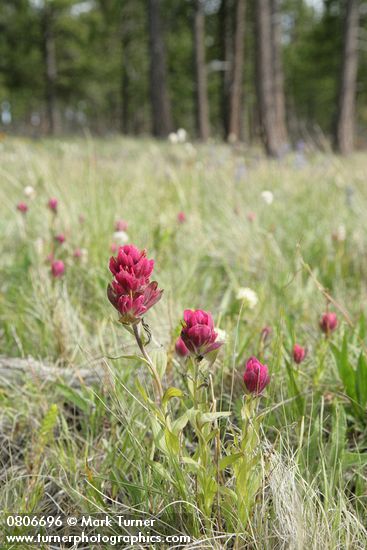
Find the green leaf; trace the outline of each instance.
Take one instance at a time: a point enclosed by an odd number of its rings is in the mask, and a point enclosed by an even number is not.
[[[110,360],[128,359],[131,360],[142,361],[148,365],[149,365],[149,362],[143,357],[139,355],[135,354],[122,354],[124,355],[116,356],[110,356],[106,355],[105,357]]]
[[[190,457],[182,457],[181,461],[183,462],[181,463],[188,465],[190,469],[196,472],[203,468],[202,467],[199,463]]]
[[[301,418],[304,414],[305,406],[305,401],[298,387],[296,379],[295,374],[291,365],[286,360],[286,368],[289,380],[290,397],[295,397],[295,400],[299,415]]]
[[[164,405],[171,399],[175,397],[181,398],[183,396],[183,392],[180,389],[173,387],[169,388],[165,391],[162,401],[163,406]]]
[[[189,418],[187,412],[185,412],[182,416],[175,420],[172,425],[172,430],[176,435],[184,429],[188,422]]]
[[[359,336],[361,340],[365,340],[364,339],[366,335],[366,320],[364,314],[362,313],[359,320]]]
[[[343,466],[344,468],[353,467],[366,467],[367,465],[367,453],[351,452],[345,452],[343,458]]]
[[[331,433],[329,451],[330,479],[330,486],[334,489],[338,479],[338,470],[343,462],[343,458],[346,445],[346,429],[347,429],[345,412],[343,406],[336,403],[333,413],[332,429]]]
[[[162,463],[155,461],[149,461],[149,463],[152,467],[158,474],[160,477],[171,483],[173,483],[172,477],[170,475],[167,470],[163,465]]]
[[[166,428],[164,431],[165,439],[166,444],[169,451],[174,454],[179,454],[180,447],[179,443],[179,439],[178,436]]]
[[[201,414],[200,417],[200,422],[202,423],[213,422],[219,418],[228,417],[232,414],[230,411],[222,411],[224,412],[205,413]]]
[[[160,425],[156,418],[155,418],[151,415],[150,419],[153,433],[154,441],[156,445],[159,450],[166,454],[169,454],[169,451],[166,442],[165,436],[165,432]]]
[[[236,492],[229,488],[225,486],[221,486],[221,484],[218,488],[220,494],[224,496],[228,497],[232,500],[234,504],[237,504],[238,500],[238,496],[237,496]]]
[[[140,382],[138,378],[136,378],[135,383],[136,386],[140,394],[145,402],[147,403],[151,401],[145,389]]]
[[[155,366],[159,376],[161,380],[162,379],[166,371],[167,365],[167,354],[164,348],[163,347],[156,349],[151,352],[150,356]]]
[[[365,356],[363,352],[361,352],[358,362],[357,367],[355,378],[355,388],[358,402],[361,407],[365,409],[367,402],[367,362]],[[364,411],[361,412],[365,415]]]
[[[83,412],[87,414],[90,410],[91,406],[93,403],[88,399],[81,394],[81,392],[59,382],[56,386],[60,394],[68,401],[73,404]]]
[[[243,454],[241,453],[235,453],[222,458],[219,462],[219,469],[222,470],[223,470],[235,462],[242,457],[243,457]]]
[[[57,422],[58,414],[58,408],[56,404],[52,404],[46,413],[42,421],[39,431],[39,439],[42,450],[46,445],[52,441],[54,436],[53,433]]]
[[[348,354],[348,337],[346,332],[343,339],[342,347],[340,350],[335,346],[331,344],[331,348],[335,358],[340,378],[343,383],[346,394],[353,400],[357,400],[356,392],[355,387],[355,372],[349,361]]]

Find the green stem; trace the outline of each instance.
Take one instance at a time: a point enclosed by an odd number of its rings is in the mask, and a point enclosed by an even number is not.
[[[139,333],[138,325],[134,323],[133,327],[133,331],[139,348],[144,358],[147,362],[150,368],[151,372],[153,376],[153,381],[156,397],[157,404],[161,403],[163,396],[163,391],[162,384],[155,366],[152,360],[146,351],[142,340]]]

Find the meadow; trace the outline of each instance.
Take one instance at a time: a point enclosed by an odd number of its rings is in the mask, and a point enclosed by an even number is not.
[[[366,549],[367,445],[366,414],[367,398],[366,313],[367,301],[366,156],[358,153],[346,159],[312,150],[289,154],[279,160],[267,160],[256,150],[217,144],[197,145],[116,138],[31,141],[7,138],[0,143],[0,223],[1,245],[0,278],[1,358],[32,358],[58,370],[53,380],[45,378],[29,365],[20,378],[13,377],[10,368],[0,370],[0,510],[4,513],[70,514],[134,512],[148,518],[160,516],[167,532],[184,533],[192,538],[187,548],[310,549]],[[153,278],[164,291],[161,299],[145,314],[141,334],[165,394],[156,397],[149,363],[141,354],[131,327],[123,327],[105,292],[113,277],[107,263],[122,242],[136,245],[155,261]],[[195,390],[189,362],[174,351],[185,309],[200,309],[211,312],[222,343],[216,357],[197,362],[202,382]],[[247,359],[254,355],[269,368],[270,382],[259,396],[247,392],[243,379]],[[321,331],[320,320],[326,311],[337,314],[336,330]],[[51,270],[51,259],[63,261],[64,272],[55,277]],[[307,350],[298,364],[294,357],[295,343]],[[63,373],[74,372],[79,384],[69,385]],[[96,372],[97,381],[89,384],[80,373]],[[57,198],[57,213],[47,205],[50,198]],[[16,209],[21,201],[28,206],[26,213]]]

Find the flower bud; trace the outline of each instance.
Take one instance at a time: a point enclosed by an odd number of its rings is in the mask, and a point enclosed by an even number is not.
[[[243,377],[244,382],[248,392],[258,395],[262,393],[262,392],[269,383],[270,379],[267,365],[262,364],[256,357],[250,357],[246,363],[245,371]]]
[[[177,219],[178,223],[182,224],[186,222],[186,216],[185,212],[181,211],[177,214]]]
[[[55,198],[50,198],[48,202],[48,205],[49,209],[55,213],[57,213],[58,205],[58,200]]]
[[[322,315],[320,322],[320,327],[322,331],[326,334],[328,334],[332,332],[336,329],[338,325],[338,321],[336,313],[332,312],[327,312]]]
[[[128,224],[125,220],[119,219],[121,220],[117,220],[115,224],[115,230],[116,232],[120,232],[121,231],[126,232],[128,228]]]
[[[293,348],[293,358],[295,363],[300,364],[305,358],[307,353],[305,348],[297,344],[295,344]]]
[[[78,260],[87,261],[88,257],[88,250],[85,248],[78,248],[74,251],[73,256],[76,260]]]
[[[272,333],[272,328],[269,326],[267,325],[263,327],[261,331],[260,338],[261,342],[265,344],[268,339]]]
[[[53,277],[58,278],[64,275],[65,270],[65,266],[63,261],[59,260],[53,260],[51,266],[51,270]]]
[[[55,239],[59,244],[63,244],[64,243],[66,239],[64,234],[59,234],[55,236]]]
[[[217,340],[217,333],[214,329],[214,324],[211,314],[202,310],[185,310],[183,326],[181,333],[181,337],[185,345],[190,353],[198,357],[201,357],[219,348],[224,343]]]
[[[26,214],[28,210],[28,208],[27,204],[23,202],[19,202],[17,205],[17,210],[23,214]]]

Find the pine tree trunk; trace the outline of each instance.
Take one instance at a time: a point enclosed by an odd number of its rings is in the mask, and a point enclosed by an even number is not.
[[[229,132],[229,103],[231,84],[233,61],[233,5],[233,0],[227,0],[222,2],[218,13],[219,29],[219,38],[221,51],[221,55],[224,65],[222,73],[222,82],[220,98],[220,110],[223,128],[223,135],[224,139],[227,139]]]
[[[160,12],[160,0],[148,0],[148,19],[150,52],[150,88],[152,116],[153,135],[157,137],[166,137],[172,129],[171,108],[167,84],[166,52],[163,34]]]
[[[57,68],[56,61],[55,44],[53,26],[53,20],[54,16],[51,7],[46,4],[42,13],[42,44],[44,65],[45,85],[45,96],[47,125],[47,133],[50,135],[54,135],[56,128],[56,120],[57,116],[56,109],[56,90]]]
[[[286,148],[288,141],[288,134],[286,124],[286,117],[283,68],[281,46],[281,33],[279,8],[280,0],[271,0],[272,48],[273,56],[274,102],[276,123],[276,127],[278,134],[278,145],[280,150]]]
[[[245,12],[246,4],[245,0],[236,0],[235,28],[233,64],[231,74],[231,82],[229,100],[229,113],[228,138],[232,141],[236,141],[240,138],[241,130],[243,86],[244,43],[245,31]]]
[[[121,102],[120,121],[120,129],[123,134],[128,134],[130,129],[129,111],[130,101],[130,65],[129,61],[132,38],[134,31],[132,24],[131,6],[130,2],[125,2],[125,3],[121,11],[121,79],[120,98]]]
[[[205,16],[203,6],[203,0],[195,0],[194,25],[194,54],[195,72],[196,80],[195,85],[196,107],[196,123],[198,135],[201,140],[206,141],[209,137],[210,133],[208,95],[207,82],[207,72],[205,58]]]
[[[129,111],[130,89],[130,83],[128,61],[128,41],[123,40],[122,49],[122,63],[121,86],[121,132],[127,135],[129,132]]]
[[[355,119],[356,87],[358,64],[358,50],[359,0],[346,0],[346,15],[344,21],[344,35],[342,61],[339,86],[338,108],[334,136],[334,145],[336,150],[340,153],[345,155],[351,153],[354,147]]]
[[[271,17],[270,0],[256,0],[255,7],[256,31],[256,78],[259,114],[263,142],[268,155],[274,157],[278,156],[279,152],[277,138],[278,132],[276,127],[275,106],[273,93],[274,87],[272,49],[271,30]]]

